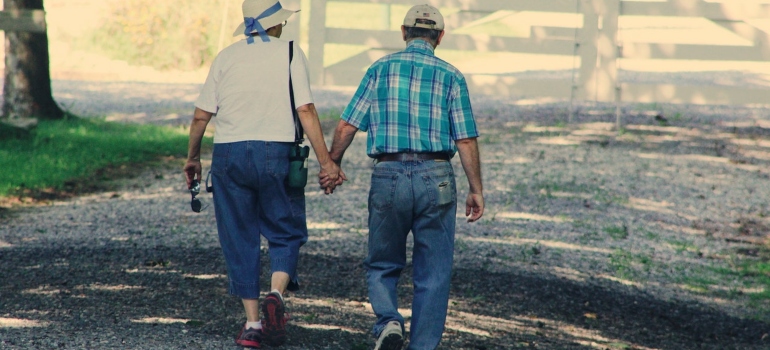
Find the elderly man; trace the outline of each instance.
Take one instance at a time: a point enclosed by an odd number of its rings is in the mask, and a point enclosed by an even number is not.
[[[446,317],[453,259],[457,199],[454,170],[450,160],[457,151],[471,188],[466,201],[466,215],[472,223],[482,216],[484,209],[476,124],[473,117],[465,79],[457,69],[434,56],[434,48],[439,45],[444,34],[444,20],[439,11],[428,5],[419,5],[410,9],[401,28],[407,49],[380,59],[369,68],[336,128],[331,151],[332,160],[339,163],[358,130],[368,131],[367,155],[375,160],[369,196],[369,232],[368,255],[365,261],[370,301],[378,319],[372,331],[376,341],[375,349],[402,349],[404,341],[404,319],[398,310],[396,289],[400,274],[406,263],[406,241],[410,230],[414,238],[413,261],[414,293],[410,333],[409,349],[435,349],[440,342]],[[331,186],[342,183],[321,175],[319,181],[322,186]]]
[[[259,348],[262,342],[275,346],[286,342],[284,295],[288,286],[297,287],[297,266],[300,248],[307,240],[304,188],[287,186],[290,150],[295,142],[295,126],[290,95],[290,76],[300,122],[321,166],[321,174],[337,180],[340,175],[339,166],[330,160],[310,91],[306,59],[298,45],[279,39],[284,23],[295,11],[284,10],[277,0],[245,0],[242,6],[245,23],[236,31],[246,35],[245,39],[226,48],[216,57],[197,102],[190,131],[188,159],[184,169],[189,189],[193,180],[201,178],[200,149],[202,137],[210,120],[215,116],[214,146],[211,172],[213,180],[215,211],[219,238],[227,265],[230,293],[242,299],[247,321],[236,338],[237,345]],[[267,294],[262,305],[263,316],[260,323],[259,309],[260,283],[260,234],[268,241],[271,270],[271,292]]]

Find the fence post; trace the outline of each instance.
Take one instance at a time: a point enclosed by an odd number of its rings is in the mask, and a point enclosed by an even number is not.
[[[323,85],[325,73],[324,70],[324,51],[326,28],[326,12],[327,0],[313,0],[311,3],[310,19],[309,23],[308,46],[309,50],[308,55],[310,75],[310,83],[313,85]]]
[[[577,87],[579,98],[587,101],[606,102],[617,102],[618,94],[617,65],[618,47],[617,43],[618,19],[620,12],[620,0],[582,0],[584,22],[579,37],[581,61],[580,76],[580,81]]]
[[[217,54],[223,50],[224,46],[225,39],[229,26],[228,20],[229,16],[229,6],[231,1],[227,0],[221,0],[220,4],[222,8],[222,13],[217,48]]]
[[[391,5],[386,3],[387,4],[380,4],[381,9],[380,16],[381,25],[382,30],[390,30],[391,9]]]

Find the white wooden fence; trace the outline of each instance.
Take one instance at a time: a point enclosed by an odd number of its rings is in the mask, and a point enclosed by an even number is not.
[[[770,61],[770,38],[768,33],[752,24],[759,20],[770,20],[770,4],[752,0],[711,0],[627,1],[611,0],[344,0],[350,3],[380,3],[383,11],[389,11],[390,6],[426,3],[443,8],[458,8],[459,12],[446,16],[448,32],[441,44],[440,49],[544,54],[574,58],[573,77],[555,79],[523,78],[508,74],[466,74],[472,92],[508,96],[543,97],[603,102],[648,102],[714,104],[767,104],[770,88],[752,88],[712,85],[642,84],[618,81],[620,59],[734,61],[761,63]],[[312,84],[357,86],[366,67],[385,54],[403,49],[404,45],[400,33],[392,30],[369,30],[327,27],[326,16],[328,0],[311,0],[308,41]],[[622,42],[623,34],[618,21],[625,16],[644,16],[695,17],[704,18],[746,39],[749,45],[681,44],[666,42]],[[492,15],[499,11],[533,11],[576,15],[583,20],[576,28],[532,26],[529,37],[496,36],[481,34],[455,34],[449,28],[458,28],[478,18],[477,14]],[[324,52],[326,43],[365,45],[371,49],[335,64],[324,66]],[[360,14],[377,20],[377,14]]]

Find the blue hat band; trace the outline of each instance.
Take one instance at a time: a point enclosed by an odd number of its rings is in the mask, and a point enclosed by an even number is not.
[[[259,19],[262,19],[270,16],[276,13],[282,9],[280,2],[276,2],[276,4],[266,10],[258,16],[253,18],[249,17],[244,17],[245,29],[244,34],[249,37],[247,39],[248,44],[253,44],[255,39],[250,35],[254,30],[258,33],[263,42],[269,42],[270,40],[263,26],[259,23]]]

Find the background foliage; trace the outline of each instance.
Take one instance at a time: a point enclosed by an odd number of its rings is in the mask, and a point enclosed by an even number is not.
[[[195,69],[211,62],[216,55],[220,40],[220,32],[222,24],[223,1],[199,0],[182,0],[168,1],[146,0],[111,1],[108,19],[100,28],[92,33],[88,39],[97,47],[112,57],[137,65],[146,65],[161,69]],[[233,28],[227,27],[228,38]],[[240,12],[230,8],[231,13]]]

